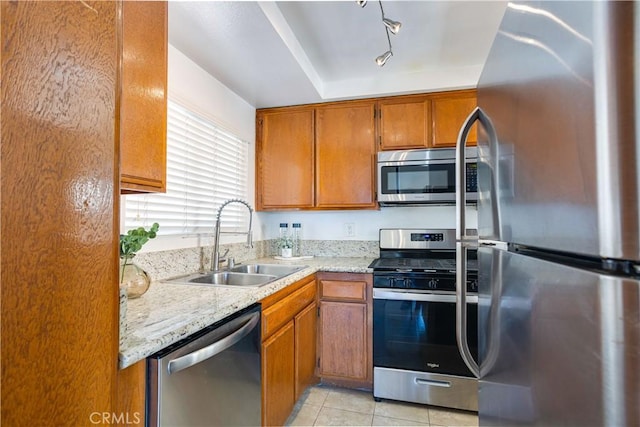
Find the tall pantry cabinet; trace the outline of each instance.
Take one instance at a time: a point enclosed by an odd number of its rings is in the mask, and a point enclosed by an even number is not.
[[[2,114],[0,119],[1,133],[1,332],[2,408],[0,424],[8,426],[61,425],[89,425],[104,413],[112,414],[117,371],[118,339],[118,191],[119,185],[118,150],[118,18],[122,3],[95,1],[44,2],[2,1],[0,6],[2,50],[1,75]]]

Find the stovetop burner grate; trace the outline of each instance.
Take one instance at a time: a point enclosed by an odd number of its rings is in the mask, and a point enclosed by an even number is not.
[[[456,266],[455,260],[443,259],[442,260],[436,259],[398,258],[380,258],[374,268],[410,268],[436,270],[455,270]]]
[[[423,270],[452,271],[456,269],[456,263],[455,259],[442,259],[420,258],[379,258],[372,263],[371,266],[374,270],[379,269],[412,269]],[[477,270],[477,260],[468,260],[467,267],[470,270]]]

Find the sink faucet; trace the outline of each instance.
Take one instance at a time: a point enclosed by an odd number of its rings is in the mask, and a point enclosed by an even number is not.
[[[219,271],[220,256],[219,251],[219,245],[221,230],[220,232],[221,215],[224,208],[231,203],[240,203],[245,205],[249,211],[249,226],[246,233],[230,232],[221,232],[224,234],[247,234],[247,248],[253,248],[252,235],[252,217],[253,209],[246,201],[239,199],[231,199],[224,202],[220,207],[217,212],[215,227],[214,248],[213,247],[211,270],[213,272]],[[225,253],[225,256],[228,252],[228,249]]]

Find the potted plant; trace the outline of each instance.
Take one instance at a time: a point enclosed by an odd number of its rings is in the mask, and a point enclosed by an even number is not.
[[[283,257],[287,257],[287,258],[292,256],[293,240],[291,236],[287,235],[280,237],[277,242],[277,245],[280,250],[281,256]]]
[[[150,280],[146,272],[133,263],[132,261],[136,254],[142,247],[146,243],[151,239],[155,238],[159,227],[159,223],[155,223],[147,230],[143,227],[130,230],[125,234],[120,234],[120,286],[125,288],[128,298],[135,298],[139,297],[147,291],[150,284]]]

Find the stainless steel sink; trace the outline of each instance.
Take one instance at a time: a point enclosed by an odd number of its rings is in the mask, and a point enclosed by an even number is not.
[[[236,287],[258,287],[267,284],[279,278],[275,275],[261,274],[251,274],[225,271],[223,272],[196,274],[174,278],[166,281],[170,283],[184,284],[205,285],[227,286]]]
[[[231,269],[230,271],[246,274],[260,274],[273,275],[279,278],[292,274],[305,268],[308,266],[297,266],[274,264],[247,264],[245,265],[239,265]]]
[[[166,280],[165,281],[169,283],[180,284],[203,285],[238,287],[258,287],[289,275],[308,267],[307,265],[300,266],[296,266],[273,264],[246,264],[237,266],[228,271],[197,273]]]

